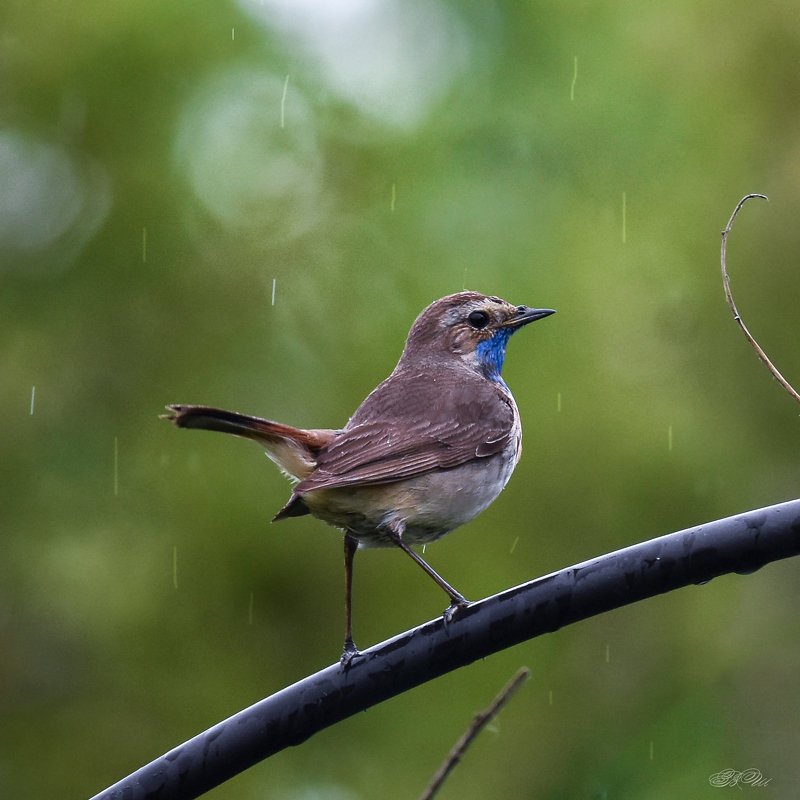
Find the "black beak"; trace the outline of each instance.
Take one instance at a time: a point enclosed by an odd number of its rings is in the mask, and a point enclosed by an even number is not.
[[[516,314],[503,324],[503,327],[511,327],[516,329],[529,323],[543,318],[556,313],[554,309],[537,309],[522,305],[517,307]]]

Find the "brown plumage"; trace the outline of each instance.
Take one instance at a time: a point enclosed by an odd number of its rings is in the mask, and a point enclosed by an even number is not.
[[[353,555],[357,546],[400,546],[450,595],[449,616],[467,601],[428,566],[408,545],[434,541],[477,515],[492,502],[510,477],[521,453],[521,427],[515,400],[500,376],[508,338],[519,327],[553,313],[550,309],[532,309],[474,292],[463,292],[437,300],[423,311],[412,326],[402,355],[392,374],[370,393],[342,430],[294,428],[284,424],[204,406],[172,405],[167,418],[183,428],[198,428],[234,434],[257,441],[282,471],[297,482],[287,503],[276,515],[275,520],[309,513],[345,531],[347,627],[343,660],[347,664],[357,652],[351,637],[350,594]]]

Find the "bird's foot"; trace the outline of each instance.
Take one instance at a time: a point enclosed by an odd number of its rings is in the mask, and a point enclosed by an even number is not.
[[[457,597],[451,598],[451,604],[443,613],[443,619],[446,625],[454,619],[455,615],[465,608],[470,604],[468,600],[459,594]]]
[[[361,653],[355,645],[352,638],[345,638],[342,656],[341,655],[340,662],[344,670],[347,670],[355,659],[361,656]]]

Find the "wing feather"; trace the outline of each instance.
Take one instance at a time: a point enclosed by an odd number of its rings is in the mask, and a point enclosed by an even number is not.
[[[295,487],[295,495],[317,489],[376,484],[406,479],[437,469],[450,469],[477,458],[487,457],[503,450],[515,434],[516,409],[509,394],[503,385],[488,382],[479,376],[467,380],[461,371],[455,374],[444,372],[432,378],[428,375],[392,375],[372,392],[353,416],[348,424],[319,456],[317,468]]]

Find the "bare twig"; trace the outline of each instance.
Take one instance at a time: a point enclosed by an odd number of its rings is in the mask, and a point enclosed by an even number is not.
[[[730,280],[726,265],[726,255],[727,237],[731,231],[734,220],[746,201],[753,198],[768,199],[764,194],[752,193],[743,197],[736,206],[730,218],[726,227],[722,232],[721,251],[721,267],[724,289],[726,298],[735,320],[742,330],[744,334],[755,350],[758,356],[777,380],[796,401],[800,402],[800,395],[775,367],[746,327],[735,305],[730,287]]]
[[[449,774],[460,761],[469,746],[485,726],[491,721],[516,693],[530,676],[531,672],[527,667],[522,666],[486,709],[475,714],[469,727],[459,739],[422,794],[419,800],[431,800],[437,792]]]

